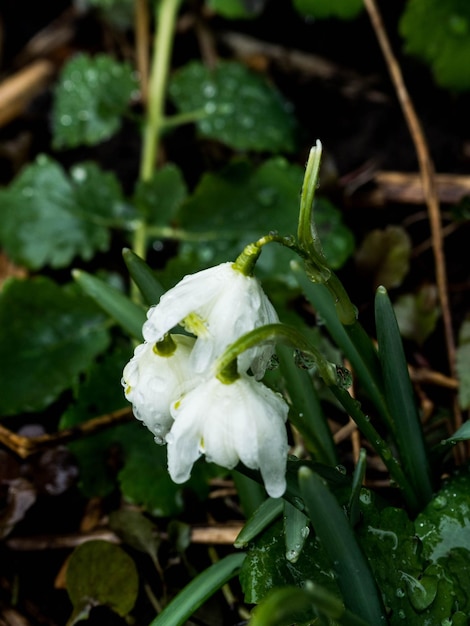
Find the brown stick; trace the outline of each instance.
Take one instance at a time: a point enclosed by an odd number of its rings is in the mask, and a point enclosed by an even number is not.
[[[42,59],[34,62],[22,69],[12,76],[4,80],[0,85],[0,127],[8,123],[24,111],[32,99],[42,91],[52,79],[56,68],[52,62]]]
[[[135,22],[136,44],[136,63],[140,79],[141,98],[144,105],[147,103],[148,93],[149,65],[150,35],[149,31],[150,23],[150,18],[147,0],[137,0],[135,4]]]
[[[26,437],[17,434],[0,425],[0,442],[22,458],[26,458],[40,451],[53,446],[66,443],[79,438],[96,433],[107,428],[132,419],[132,411],[130,406],[122,409],[100,416],[78,425],[55,433],[42,435],[35,437]]]
[[[120,543],[119,537],[112,531],[105,528],[100,530],[95,530],[85,533],[58,534],[52,535],[41,535],[26,537],[13,537],[6,540],[6,545],[9,549],[17,551],[39,551],[49,549],[55,549],[74,548],[88,541],[99,539],[114,543]],[[191,531],[191,542],[198,544],[205,544],[232,545],[243,527],[243,522],[229,522],[221,524],[211,524],[204,526],[192,526]],[[164,540],[168,537],[167,533],[161,531],[158,536]]]
[[[425,203],[425,197],[422,179],[419,174],[394,171],[378,171],[367,180],[373,183],[377,188],[370,192],[361,192],[360,186],[354,194],[358,194],[362,204],[383,205],[388,202],[420,205]],[[459,203],[464,198],[470,196],[470,176],[465,175],[442,173],[444,174],[435,174],[435,187],[440,202],[452,205]],[[347,193],[348,184],[344,186]]]
[[[438,289],[443,321],[448,360],[451,376],[456,377],[455,346],[450,308],[448,296],[446,266],[444,251],[439,201],[436,186],[434,167],[423,131],[404,81],[400,67],[393,52],[378,9],[375,0],[364,0],[364,4],[367,10],[388,67],[393,84],[413,141],[418,159],[425,200],[427,206],[434,254],[436,281]],[[463,421],[459,410],[454,411],[455,425],[458,429]]]

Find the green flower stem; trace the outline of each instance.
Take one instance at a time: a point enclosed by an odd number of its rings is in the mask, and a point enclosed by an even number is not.
[[[309,280],[300,264],[292,261],[291,265],[294,275],[307,298],[321,317],[330,335],[349,361],[359,380],[389,431],[393,435],[395,429],[388,409],[383,390],[383,384],[379,359],[371,340],[357,319],[353,325],[344,326],[339,320],[332,298],[325,285],[313,283]]]
[[[140,179],[146,181],[151,179],[154,171],[161,133],[164,122],[164,108],[167,80],[169,71],[176,18],[182,0],[160,0],[156,5],[155,19],[157,26],[155,31],[151,69],[151,74],[149,82],[149,94],[146,121],[144,132],[144,140],[141,164]]]
[[[315,193],[318,182],[322,151],[321,144],[318,140],[316,146],[311,149],[307,163],[301,195],[298,229],[298,244],[307,256],[305,267],[307,274],[312,282],[324,284],[332,294],[339,319],[345,325],[354,324],[357,318],[357,312],[341,282],[328,266],[316,228],[313,214]]]
[[[157,25],[155,30],[147,106],[143,138],[140,172],[140,180],[149,181],[153,176],[160,139],[164,125],[164,109],[167,81],[169,72],[176,19],[179,8],[182,0],[159,0],[155,5],[155,21]],[[134,232],[132,248],[135,254],[144,259],[146,255],[147,227],[145,221],[141,219]],[[140,301],[140,295],[136,286],[132,285],[131,292],[133,301]]]
[[[301,250],[292,236],[281,236],[275,233],[271,233],[247,245],[237,258],[233,264],[234,269],[240,272],[246,276],[252,276],[254,272],[254,268],[264,245],[271,243],[278,243],[294,251],[305,259],[306,257],[305,253]]]
[[[336,386],[332,386],[331,391],[340,402],[350,416],[355,422],[361,432],[366,438],[372,446],[374,450],[380,457],[389,471],[391,479],[395,482],[402,491],[406,503],[410,511],[417,512],[417,505],[419,499],[411,484],[397,459],[393,455],[390,447],[384,439],[379,434],[372,424],[369,417],[364,414],[360,408],[360,403],[351,396],[347,391]]]
[[[316,266],[318,273],[316,282],[325,282],[329,277],[331,272],[327,265],[321,246],[321,244],[312,217],[312,213],[315,193],[318,183],[322,152],[322,145],[318,140],[316,146],[311,148],[307,162],[301,194],[298,228],[297,236],[300,244],[309,254],[311,261],[316,261]]]
[[[245,334],[227,348],[217,361],[215,365],[217,377],[223,381],[233,379],[234,373],[234,364],[241,353],[259,344],[270,342],[279,343],[291,346],[312,357],[317,371],[320,376],[355,422],[359,429],[371,444],[386,466],[392,479],[402,490],[407,504],[413,511],[416,507],[417,497],[410,483],[386,441],[379,434],[371,423],[370,418],[363,413],[358,402],[342,387],[338,378],[336,366],[325,359],[323,355],[294,327],[284,324],[270,324],[255,329]]]
[[[289,345],[311,355],[315,363],[319,374],[328,386],[337,384],[337,378],[335,365],[327,361],[319,351],[295,328],[286,324],[274,323],[259,327],[245,334],[227,348],[223,354],[219,357],[215,364],[216,376],[223,378],[233,376],[233,365],[240,354],[253,347],[260,344],[274,342]]]

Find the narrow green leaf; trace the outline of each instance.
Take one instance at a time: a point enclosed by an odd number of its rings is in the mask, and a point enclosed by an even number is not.
[[[470,439],[470,421],[467,421],[450,437],[440,443],[443,445],[448,443],[451,444],[461,441],[464,441]]]
[[[356,526],[360,519],[360,497],[366,469],[366,449],[361,448],[356,466],[354,470],[351,492],[348,504],[349,519],[352,527]]]
[[[144,310],[133,302],[119,290],[109,285],[100,279],[82,270],[72,270],[73,277],[87,295],[94,299],[96,303],[128,332],[137,339],[142,340],[142,326],[146,319],[146,315]]]
[[[366,622],[349,611],[344,606],[342,601],[321,586],[307,580],[303,589],[291,586],[275,589],[265,599],[255,610],[249,626],[289,626],[302,620],[302,616],[308,612],[318,615],[317,611],[328,618],[328,624],[334,623],[349,626],[371,626]],[[317,625],[319,617],[313,622]]]
[[[398,326],[391,302],[384,287],[379,287],[376,293],[375,306],[375,314],[379,356],[384,379],[386,400],[395,425],[396,440],[405,473],[414,488],[418,508],[423,506],[432,498],[432,489],[430,469],[425,444],[414,393],[409,375],[404,351]]]
[[[284,507],[284,502],[282,498],[267,498],[258,508],[248,520],[238,535],[234,543],[235,547],[239,548],[243,548],[268,526],[272,522],[281,515]]]
[[[374,404],[387,425],[390,425],[390,416],[383,396],[378,357],[371,340],[367,335],[359,322],[347,327],[342,325],[338,318],[332,297],[324,285],[311,282],[300,264],[292,263],[292,270],[294,275],[305,295],[319,315],[330,335],[337,345],[348,359],[360,382]]]
[[[142,259],[131,250],[125,247],[122,254],[127,267],[132,278],[141,292],[148,305],[157,304],[161,296],[166,291],[160,283],[152,270],[143,259]]]
[[[240,572],[241,567],[245,557],[245,553],[238,553],[229,555],[218,561],[202,572],[191,581],[150,624],[150,626],[182,626],[194,613],[201,606],[218,590],[226,583]]]
[[[337,581],[346,607],[372,625],[387,624],[380,594],[366,559],[362,552],[352,529],[344,513],[343,509],[320,477],[306,467],[302,467],[299,471],[299,483],[301,492],[314,528],[337,576]]]
[[[283,587],[277,588],[270,592],[262,602],[255,608],[250,622],[250,626],[290,626],[295,623],[304,622],[306,615],[312,617],[314,613],[312,600],[309,594],[304,590],[294,586],[290,585]]]
[[[303,548],[310,531],[308,517],[296,507],[287,501],[284,502],[284,529],[286,553],[286,559],[293,564],[297,561]]]
[[[292,349],[279,345],[276,349],[280,364],[281,371],[285,382],[292,405],[289,418],[302,435],[309,450],[317,461],[333,466],[337,464],[336,447],[333,440],[332,434],[325,417],[311,376],[307,371],[302,370],[293,363],[292,354]]]
[[[233,470],[232,472],[232,476],[237,492],[241,508],[245,516],[247,517],[251,516],[258,507],[265,501],[267,497],[265,488],[256,481],[251,478]]]

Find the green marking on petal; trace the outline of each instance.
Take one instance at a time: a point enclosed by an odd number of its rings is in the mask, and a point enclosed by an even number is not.
[[[156,343],[153,347],[153,352],[157,355],[161,357],[169,357],[173,355],[176,350],[177,345],[169,333],[164,336],[162,340]]]
[[[197,314],[193,312],[184,318],[181,323],[185,329],[198,337],[208,336],[209,334],[206,322]]]

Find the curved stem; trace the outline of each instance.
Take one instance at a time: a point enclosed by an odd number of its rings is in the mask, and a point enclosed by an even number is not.
[[[411,484],[398,461],[393,455],[391,448],[380,435],[372,424],[369,417],[362,412],[359,404],[340,383],[336,366],[328,361],[296,328],[285,324],[268,324],[248,332],[228,347],[215,363],[217,377],[233,376],[233,368],[238,356],[246,350],[265,342],[274,342],[289,345],[311,356],[319,375],[340,402],[346,411],[357,424],[359,429],[367,439],[386,466],[392,479],[402,490],[406,501],[411,510],[415,510],[418,499]]]

